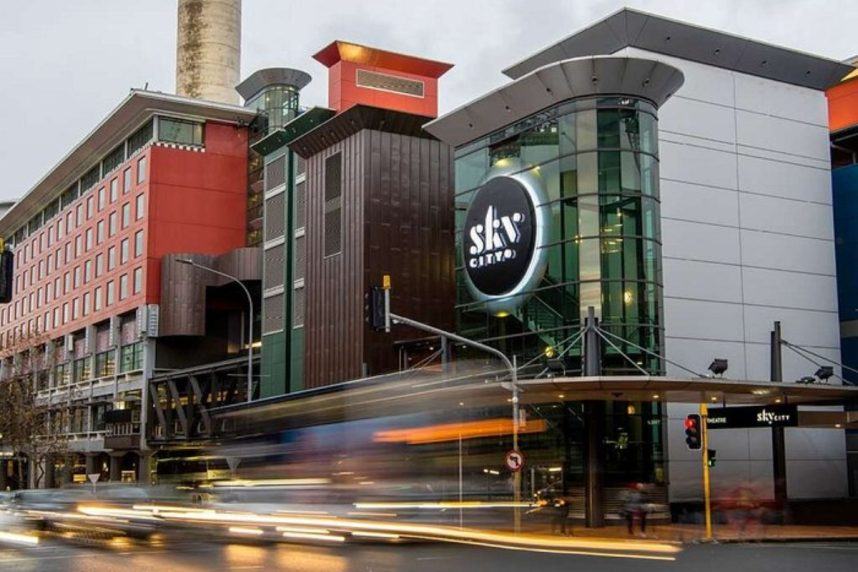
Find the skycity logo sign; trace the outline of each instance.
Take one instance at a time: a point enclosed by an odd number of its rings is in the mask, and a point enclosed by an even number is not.
[[[525,218],[525,214],[521,212],[515,212],[509,215],[499,217],[497,207],[489,206],[486,211],[484,223],[472,226],[469,235],[471,243],[468,249],[470,256],[467,262],[468,266],[473,269],[505,262],[514,259],[517,253],[511,246],[518,244],[523,237],[520,228]]]
[[[779,413],[768,411],[765,408],[757,414],[757,422],[771,425],[775,423],[782,423],[790,421],[790,413]]]
[[[546,222],[539,219],[539,206],[543,201],[541,197],[541,180],[533,175],[518,173],[513,175],[499,174],[490,178],[476,192],[469,206],[462,229],[461,244],[467,286],[475,299],[488,302],[487,309],[491,312],[510,312],[526,300],[526,292],[535,288],[544,273],[546,257],[539,241],[544,240],[545,232],[541,227]]]

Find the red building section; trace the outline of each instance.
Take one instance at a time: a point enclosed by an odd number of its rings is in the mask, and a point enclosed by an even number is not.
[[[111,172],[16,248],[15,289],[12,302],[1,307],[0,352],[16,352],[16,341],[41,336],[55,338],[147,304],[160,302],[160,260],[165,254],[184,252],[219,254],[244,246],[247,157],[247,129],[208,121],[205,126],[205,149],[150,144]]]
[[[858,125],[858,71],[844,79],[844,81],[827,90],[826,94],[828,99],[829,109],[829,127],[831,132],[836,132],[846,128]]]
[[[452,64],[396,53],[342,41],[334,41],[313,56],[318,61],[329,68],[329,107],[340,112],[358,104],[404,112],[434,118],[438,113],[438,78],[452,68]]]

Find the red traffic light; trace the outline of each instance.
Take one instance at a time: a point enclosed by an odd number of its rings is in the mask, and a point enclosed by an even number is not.
[[[701,449],[702,440],[701,429],[701,419],[700,415],[694,414],[686,415],[685,423],[686,443],[690,450],[697,450]]]

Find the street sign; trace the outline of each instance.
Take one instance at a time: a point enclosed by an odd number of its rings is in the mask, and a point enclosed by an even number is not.
[[[92,474],[88,474],[87,476],[89,480],[93,485],[98,482],[98,481],[100,477],[100,473],[94,473]]]
[[[517,472],[521,470],[524,464],[525,460],[524,455],[520,451],[514,450],[510,450],[505,457],[505,463],[508,469],[513,472]]]
[[[731,407],[723,408],[711,408],[708,410],[707,429],[748,428],[789,427],[798,426],[798,414],[796,405],[767,405],[765,406]]]

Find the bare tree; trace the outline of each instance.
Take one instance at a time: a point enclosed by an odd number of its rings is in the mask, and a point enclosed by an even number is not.
[[[52,364],[48,362],[45,347],[50,337],[35,331],[32,335],[18,337],[8,348],[4,348],[4,375],[0,385],[0,442],[11,448],[14,454],[26,456],[34,478],[34,483],[37,487],[45,477],[45,469],[40,460],[48,463],[67,454],[66,423],[67,407],[52,408],[50,403],[37,395],[48,377]],[[23,463],[18,462],[18,482],[23,487],[25,478]]]

